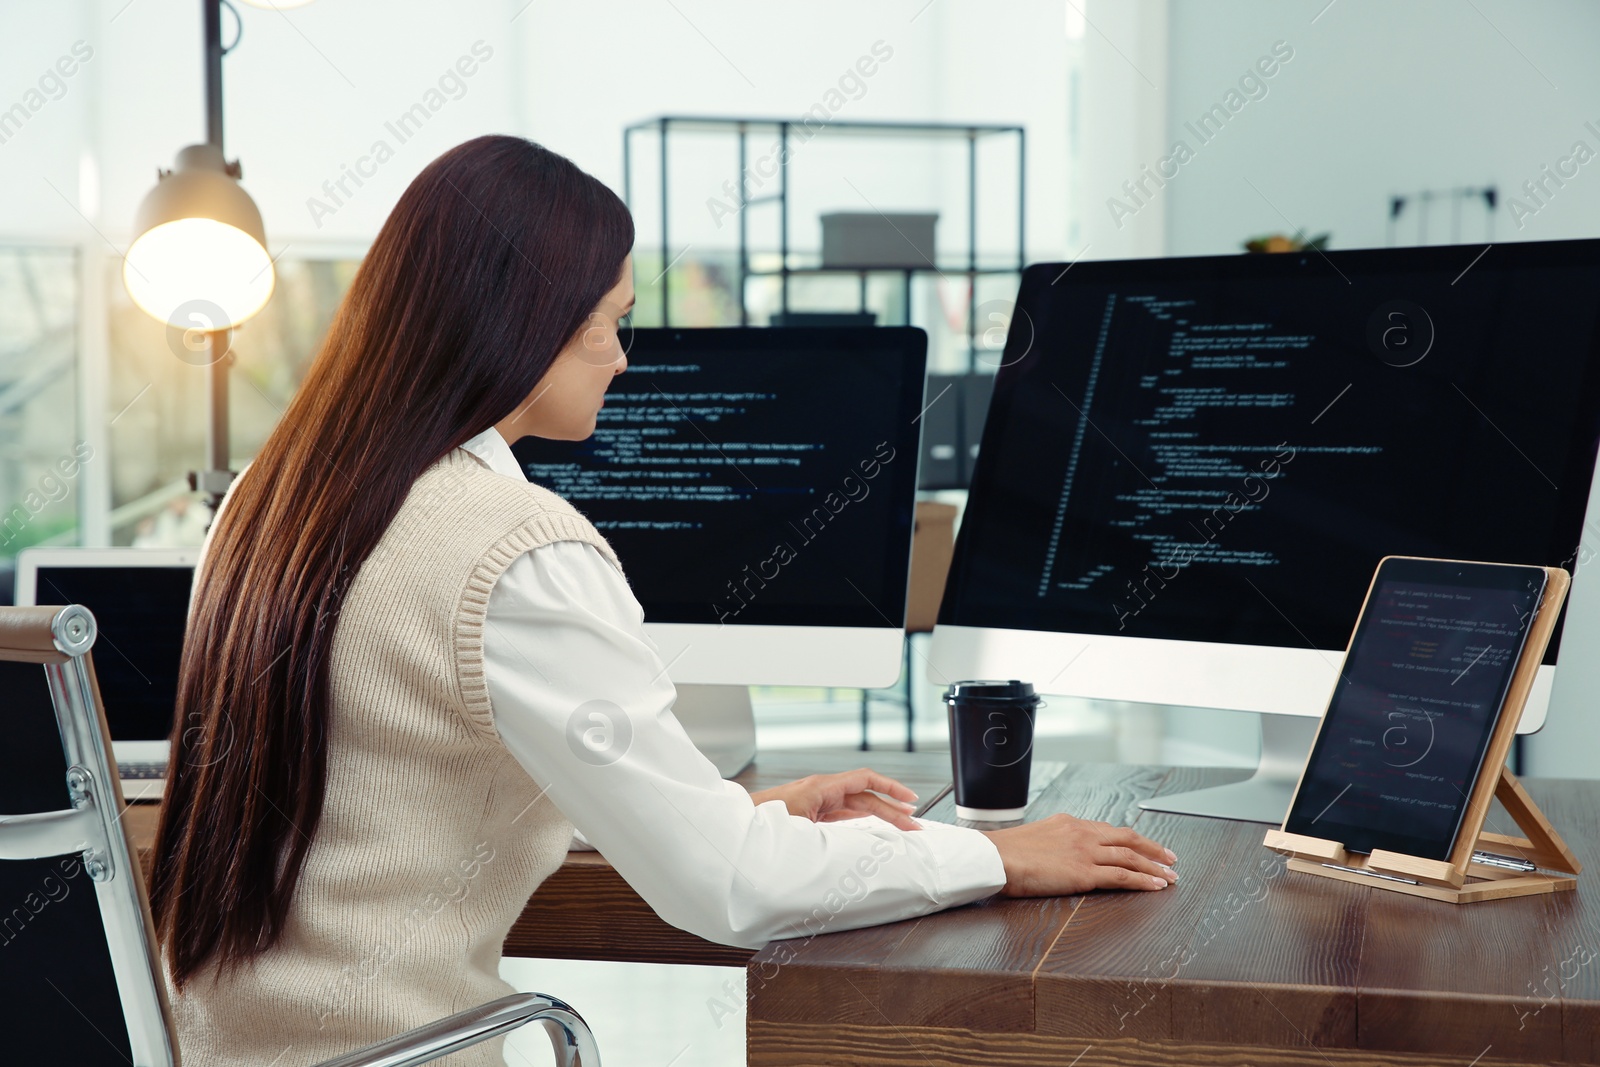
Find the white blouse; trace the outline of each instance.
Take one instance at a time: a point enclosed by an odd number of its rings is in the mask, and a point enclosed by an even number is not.
[[[724,780],[690,740],[671,711],[677,692],[643,624],[643,610],[622,575],[588,543],[559,541],[531,550],[512,562],[490,594],[484,638],[485,671],[496,726],[509,751],[587,839],[666,922],[715,942],[754,948],[772,940],[862,927],[926,914],[989,896],[1003,886],[1006,876],[996,846],[979,831],[926,821],[918,831],[902,831],[875,817],[820,823],[790,814],[780,800],[756,805],[743,787]],[[499,432],[491,427],[462,446],[498,474],[524,481],[522,470]]]

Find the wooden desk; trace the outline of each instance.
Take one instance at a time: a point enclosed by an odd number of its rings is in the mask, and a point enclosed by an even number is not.
[[[1064,772],[1030,809],[1030,819],[1057,811],[1133,825],[1179,854],[1180,882],[1160,893],[1107,893],[1040,901],[996,900],[892,926],[768,945],[748,966],[748,1061],[751,1067],[808,1064],[903,1063],[909,1067],[1045,1063],[1094,1067],[1157,1064],[1415,1065],[1419,1067],[1600,1061],[1600,898],[1593,886],[1600,863],[1600,782],[1529,781],[1530,791],[1589,869],[1577,892],[1456,906],[1285,871],[1282,859],[1260,846],[1263,826],[1140,811],[1137,799],[1240,778],[1240,772],[1079,764]],[[948,798],[929,815],[954,817]]]
[[[1240,779],[1242,771],[1079,764],[1037,787],[1030,819],[1060,811],[1134,826],[1177,851],[1181,882],[1160,893],[1109,893],[1030,901],[994,900],[904,923],[774,943],[758,954],[711,944],[662,924],[595,853],[575,853],[534,895],[505,945],[508,955],[733,965],[747,964],[748,1062],[753,1067],[892,1063],[912,1067],[1035,1063],[1099,1067],[1151,1064],[1457,1067],[1600,1062],[1600,782],[1527,780],[1526,785],[1589,870],[1574,893],[1454,906],[1286,872],[1281,858],[1261,847],[1262,826],[1140,811],[1139,798]],[[813,771],[846,769],[866,761],[930,798],[948,778],[948,757],[931,753],[799,753],[765,756],[749,780],[755,789]],[[129,814],[136,841],[154,808]],[[954,818],[947,796],[928,812],[934,818]]]

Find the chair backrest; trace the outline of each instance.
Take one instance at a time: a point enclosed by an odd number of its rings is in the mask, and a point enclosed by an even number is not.
[[[0,607],[0,805],[0,1036],[6,1062],[172,1067],[177,1060],[144,879],[119,821],[124,805],[90,655],[97,631],[89,610],[76,606]]]

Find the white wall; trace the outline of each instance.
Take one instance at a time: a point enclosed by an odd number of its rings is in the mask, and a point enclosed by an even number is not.
[[[1121,193],[1121,183],[1137,178],[1143,165],[1155,165],[1168,146],[1166,135],[1169,50],[1169,7],[1168,0],[1130,0],[1082,5],[1080,0],[1072,0],[1083,7],[1085,18],[1082,100],[1083,156],[1078,185],[1083,242],[1072,252],[1091,259],[1155,257],[1166,253],[1168,201],[1160,196],[1146,200],[1132,217],[1109,213],[1102,202]]]
[[[1600,66],[1594,62],[1595,41],[1600,40],[1600,6],[1580,0],[1336,0],[1184,0],[1171,4],[1168,137],[1186,137],[1197,154],[1163,190],[1171,255],[1235,252],[1248,235],[1303,227],[1309,234],[1331,231],[1335,248],[1384,246],[1388,197],[1416,190],[1492,183],[1526,201],[1520,185],[1568,153],[1578,138],[1600,152],[1600,136],[1584,128],[1587,120],[1600,127]],[[1600,235],[1600,161],[1586,166],[1518,229],[1504,200],[1495,223],[1495,240],[1567,238]],[[1268,95],[1248,103],[1204,147],[1183,127],[1237,84],[1241,74],[1281,39],[1295,54],[1267,83]],[[1436,207],[1428,243],[1448,241],[1449,216]],[[1463,219],[1462,243],[1481,240],[1481,222],[1470,214]],[[1085,210],[1104,213],[1105,192]],[[1406,227],[1400,243],[1417,243],[1415,229]]]
[[[93,178],[86,174],[80,190],[80,165],[99,114],[101,72],[111,61],[103,38],[87,21],[81,4],[30,5],[27,18],[18,17],[15,6],[7,10],[6,33],[0,36],[0,238],[75,240],[94,233],[73,208],[82,203],[91,219],[96,218]]]
[[[273,249],[368,241],[410,178],[442,149],[483,132],[512,132],[544,142],[620,190],[622,125],[664,113],[793,116],[819,102],[876,42],[893,53],[833,117],[1014,123],[1028,126],[1031,185],[1029,242],[1040,256],[1060,256],[1067,243],[1067,52],[1062,7],[1051,0],[1015,0],[1001,9],[977,0],[872,4],[835,0],[781,7],[720,0],[550,2],[546,0],[324,2],[283,13],[239,5],[245,28],[240,47],[224,61],[228,155],[243,160],[246,187],[261,206]],[[64,96],[30,117],[21,136],[0,147],[0,236],[81,238],[88,225],[39,179],[46,176],[77,200],[80,157],[92,159],[100,193],[77,204],[111,242],[123,242],[139,199],[181,145],[202,139],[199,5],[82,1],[30,7],[26,19],[11,15],[0,49],[0,108],[15,102],[35,75],[81,38],[95,50]],[[964,156],[888,150],[831,154],[810,146],[797,152],[794,238],[801,247],[815,246],[819,210],[879,207],[941,210],[941,247],[965,253]],[[673,229],[705,248],[733,246],[734,228],[715,226],[704,204],[736,170],[731,145],[721,161],[684,143],[671,176],[687,207]],[[1015,170],[1007,151],[983,156],[986,181],[982,244],[1012,248]],[[402,144],[384,125],[421,99],[477,41],[491,55],[446,95],[419,134]],[[394,156],[338,205],[321,190],[382,139]],[[646,188],[654,188],[653,146],[637,175]],[[307,201],[314,196],[336,209],[315,219]],[[653,203],[640,208],[641,223],[654,227]],[[224,12],[223,39],[231,41],[235,22]]]
[[[620,188],[620,127],[661,114],[794,116],[820,102],[852,65],[878,42],[893,56],[879,64],[862,94],[835,112],[838,120],[919,120],[1018,123],[1028,126],[1033,187],[1031,244],[1056,253],[1064,244],[1066,204],[1048,192],[1065,171],[1066,88],[1064,27],[1058,4],[1030,0],[1000,9],[979,2],[866,4],[830,1],[785,8],[700,0],[671,6],[603,0],[585,5],[540,5],[537,32],[528,28],[529,95],[538,102],[529,120],[536,137]],[[818,139],[794,150],[793,238],[804,247],[815,247],[821,210],[941,209],[940,248],[965,251],[964,146],[944,155],[880,145],[843,147]],[[686,209],[671,220],[673,246],[733,247],[734,226],[716,227],[704,205],[737,170],[732,140],[707,138],[693,160],[690,140],[675,149],[670,180]],[[995,246],[1010,247],[1014,167],[1006,153],[982,158],[988,193],[979,224],[1006,219],[991,232]],[[636,181],[653,191],[658,176],[653,138],[637,139]],[[642,231],[653,235],[659,223],[656,205],[646,200],[636,207]],[[752,232],[775,236],[772,209],[752,208]],[[594,37],[596,25],[608,28],[591,48],[573,44]],[[765,152],[771,139],[752,137],[751,152]]]

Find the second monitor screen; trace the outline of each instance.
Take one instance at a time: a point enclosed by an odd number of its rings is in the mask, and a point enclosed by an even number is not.
[[[1439,248],[1080,264],[1063,277],[1059,266],[1030,269],[1024,280],[940,621],[960,625],[1342,650],[1376,564],[1390,554],[1574,567],[1595,456],[1600,241],[1495,246],[1487,250]]]
[[[921,330],[893,328],[811,329],[638,329],[628,341],[628,368],[611,383],[592,438],[578,443],[527,438],[513,448],[529,480],[555,491],[585,514],[614,548],[650,623],[896,627],[903,625],[926,346]]]

